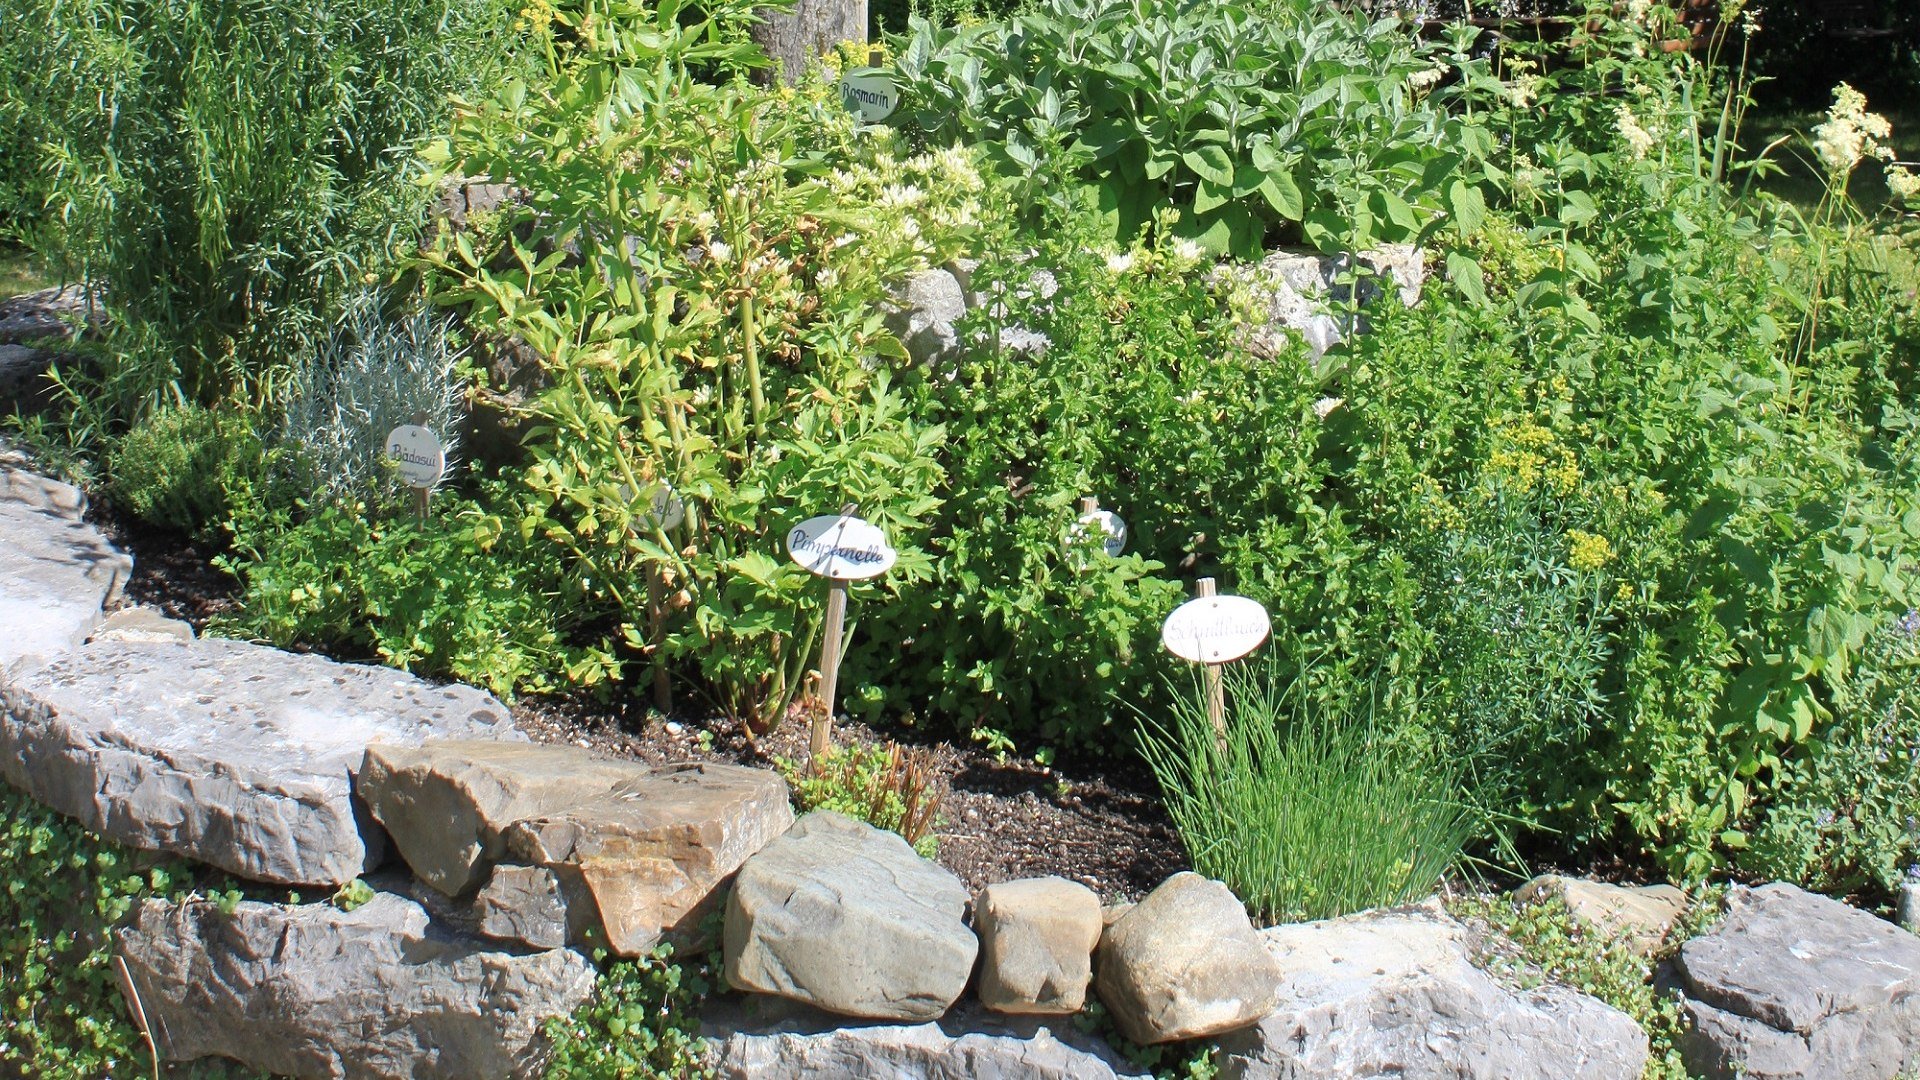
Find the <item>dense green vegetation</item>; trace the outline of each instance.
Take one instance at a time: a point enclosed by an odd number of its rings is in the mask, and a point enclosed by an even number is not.
[[[861,126],[818,72],[791,89],[756,84],[744,4],[585,0],[513,11],[479,0],[339,0],[300,9],[305,34],[275,33],[284,4],[99,1],[34,6],[1,42],[1,207],[52,259],[105,288],[111,328],[60,368],[69,408],[19,432],[153,523],[218,539],[245,595],[227,631],[453,676],[495,689],[676,697],[680,712],[766,733],[809,704],[824,590],[780,550],[786,526],[852,502],[901,552],[890,574],[856,586],[841,704],[903,733],[1060,756],[1148,754],[1198,865],[1274,916],[1322,915],[1417,894],[1469,860],[1604,858],[1685,883],[1733,872],[1781,877],[1880,903],[1920,859],[1912,691],[1920,623],[1920,266],[1913,225],[1920,181],[1898,162],[1902,134],[1850,86],[1800,130],[1751,127],[1753,63],[1741,33],[1700,54],[1660,49],[1677,31],[1665,6],[1595,2],[1561,39],[1488,51],[1467,27],[1428,36],[1304,3],[1040,0],[1006,21],[924,21],[888,43],[910,105],[891,126]],[[1415,241],[1431,274],[1412,307],[1358,259],[1344,262],[1328,314],[1360,334],[1322,354],[1253,330],[1265,299],[1221,259],[1286,241],[1338,255]],[[1286,682],[1256,669],[1237,682],[1224,752],[1156,639],[1160,622],[1199,576],[1267,605]],[[912,363],[884,315],[906,274],[962,258],[975,295],[956,356]],[[589,1049],[639,1008],[659,1044],[619,1068],[665,1067],[686,1032],[642,1003],[685,995],[671,966],[622,968],[601,1004],[560,1033],[572,1074],[595,1075]],[[423,522],[370,445],[417,414],[444,436],[475,435]],[[870,752],[851,752],[808,798],[910,829],[912,780]],[[1306,790],[1326,793],[1330,826],[1380,811],[1411,829],[1412,865],[1299,812],[1252,816]],[[455,228],[425,216],[436,189],[493,181],[514,195]],[[1129,547],[1111,557],[1075,534],[1086,496],[1128,519]],[[91,1035],[73,1018],[51,1040],[125,1057],[125,1031]],[[1280,856],[1220,860],[1225,821]],[[1790,200],[1774,195],[1785,159],[1799,171]]]

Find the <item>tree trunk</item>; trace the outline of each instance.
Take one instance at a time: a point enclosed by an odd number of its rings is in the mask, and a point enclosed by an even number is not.
[[[841,41],[865,42],[867,38],[868,0],[797,0],[791,10],[758,9],[759,21],[752,30],[752,36],[774,62],[768,78],[776,77],[790,85],[798,81],[811,60],[826,53]]]

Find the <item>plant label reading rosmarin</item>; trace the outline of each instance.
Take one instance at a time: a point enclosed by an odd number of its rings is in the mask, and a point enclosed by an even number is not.
[[[644,531],[654,529],[671,530],[678,527],[685,519],[685,504],[665,481],[657,480],[643,486],[648,509],[636,512],[633,519],[633,528]],[[621,484],[617,487],[621,498],[630,504],[640,502],[629,485]]]
[[[1247,597],[1227,595],[1223,596],[1203,596],[1186,602],[1170,614],[1163,625],[1162,640],[1168,651],[1185,660],[1208,664],[1221,664],[1242,658],[1255,650],[1271,633],[1270,617],[1262,605]]]
[[[793,527],[787,536],[787,548],[794,561],[816,575],[839,580],[855,580],[875,577],[884,573],[894,565],[898,555],[879,528],[859,518],[847,514],[814,517]]]
[[[878,123],[888,118],[897,109],[898,93],[890,77],[882,73],[870,71],[850,71],[839,80],[839,90],[848,108],[860,114],[864,123]]]
[[[385,454],[396,466],[400,475],[409,487],[424,490],[433,488],[444,475],[446,463],[444,449],[436,435],[424,426],[409,424],[392,429],[385,442]]]

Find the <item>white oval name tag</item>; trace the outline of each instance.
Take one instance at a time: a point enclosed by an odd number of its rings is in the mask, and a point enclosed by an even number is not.
[[[891,79],[886,74],[874,73],[849,73],[839,80],[839,89],[848,108],[860,114],[863,123],[876,123],[887,119],[897,109],[898,95]]]
[[[1101,509],[1082,514],[1072,531],[1072,540],[1076,543],[1089,543],[1097,537],[1107,556],[1117,558],[1124,552],[1129,534],[1125,521],[1112,511]]]
[[[618,485],[618,492],[622,499],[631,504],[645,502],[647,508],[635,511],[632,521],[633,529],[647,531],[655,529],[670,530],[678,527],[685,520],[685,504],[665,481],[657,480],[643,485],[644,496],[636,498],[632,488],[625,484]]]
[[[835,579],[854,580],[874,577],[884,573],[894,565],[898,555],[879,528],[859,518],[841,515],[830,515],[811,518],[793,527],[787,535],[788,552],[795,562],[816,575]]]
[[[416,425],[403,425],[393,429],[386,438],[385,454],[395,464],[400,475],[408,486],[421,489],[432,489],[444,475],[446,465],[444,449],[436,435],[427,427]]]
[[[1167,650],[1180,658],[1199,663],[1218,664],[1240,659],[1254,651],[1271,633],[1271,622],[1267,611],[1258,602],[1244,596],[1223,595],[1197,598],[1184,603],[1168,616],[1162,627],[1162,641]]]

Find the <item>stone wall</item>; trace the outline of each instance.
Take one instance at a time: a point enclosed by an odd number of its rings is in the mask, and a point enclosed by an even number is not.
[[[116,934],[116,947],[167,1059],[220,1057],[285,1076],[498,1078],[535,1072],[541,1021],[573,1010],[593,993],[592,949],[634,957],[664,940],[698,948],[717,918],[730,994],[705,1016],[715,1068],[725,1077],[1101,1078],[1143,1075],[1075,1020],[1097,998],[1119,1032],[1138,1045],[1214,1039],[1225,1077],[1634,1078],[1647,1062],[1648,1038],[1627,1015],[1563,986],[1514,987],[1473,964],[1473,932],[1437,905],[1259,930],[1225,885],[1183,872],[1135,904],[1105,908],[1088,888],[1055,877],[996,883],[974,894],[895,835],[828,812],[794,818],[785,784],[774,772],[706,763],[653,767],[527,741],[498,702],[476,689],[230,641],[205,640],[146,611],[113,608],[132,563],[83,522],[75,489],[0,465],[0,777],[120,843],[187,856],[253,881],[327,891],[360,878],[372,887],[361,905],[147,901]],[[1920,939],[1868,915],[1783,885],[1736,893],[1727,923],[1681,949],[1676,979],[1693,1022],[1688,1061],[1709,1076],[1892,1077],[1920,1047]],[[1676,893],[1546,879],[1529,886],[1640,948],[1662,939],[1682,908]]]

